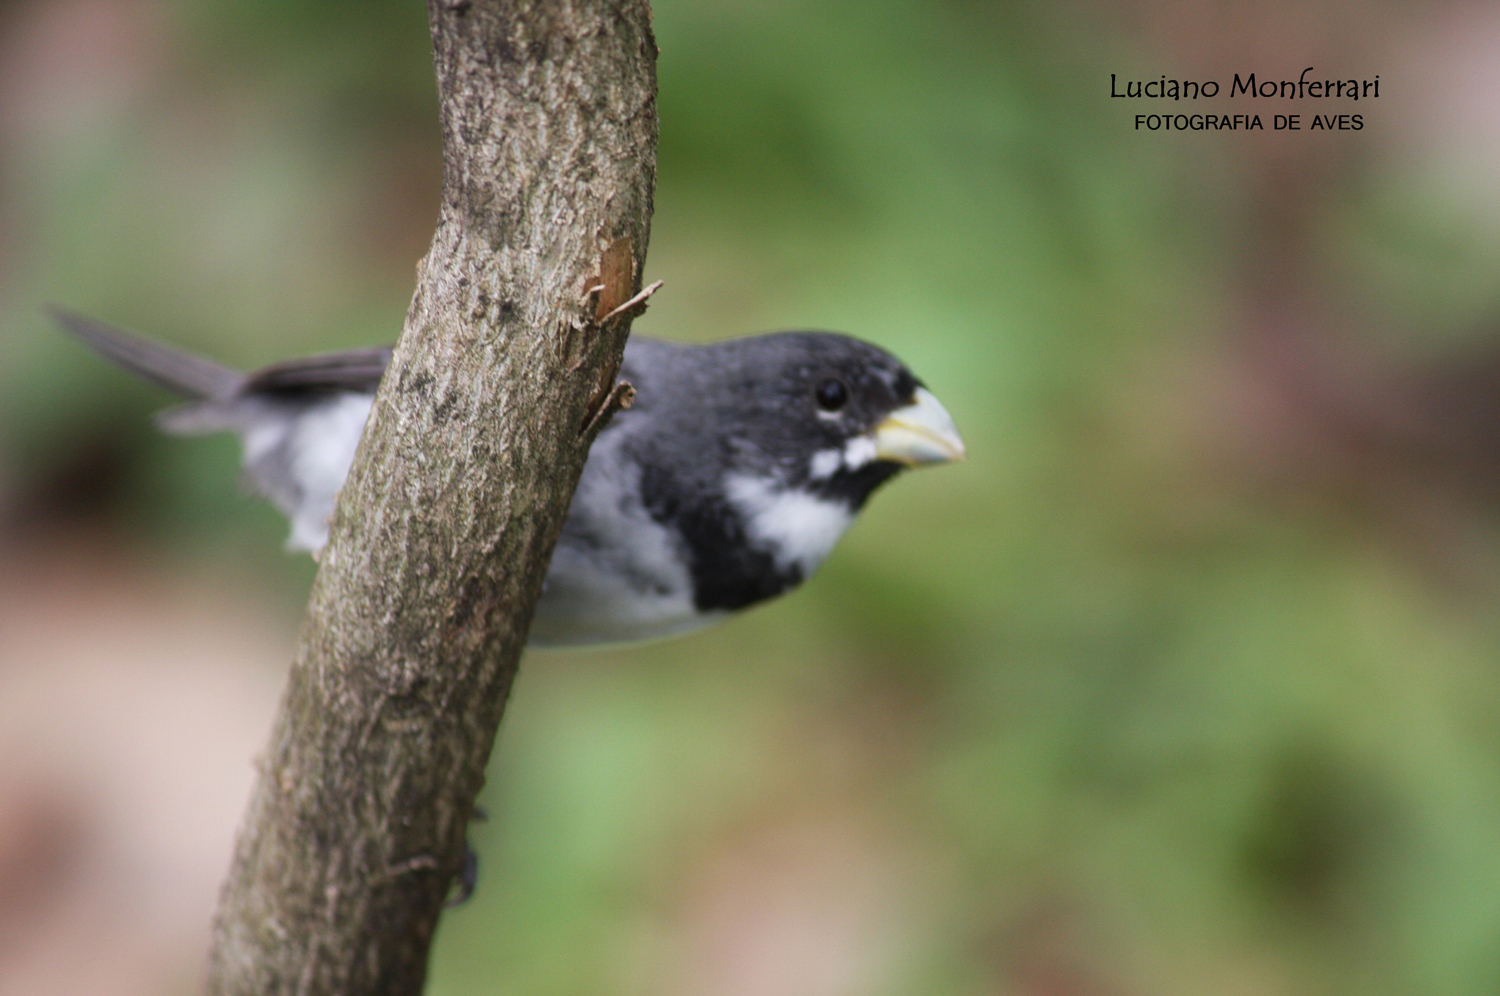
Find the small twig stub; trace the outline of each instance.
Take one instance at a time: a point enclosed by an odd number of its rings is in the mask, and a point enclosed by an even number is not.
[[[618,411],[630,408],[634,401],[636,393],[635,388],[627,382],[620,380],[598,404],[591,403],[579,435],[592,438],[597,435]]]
[[[644,304],[663,284],[664,280],[657,280],[637,294],[611,310],[598,320],[597,324],[602,326],[614,318]]]

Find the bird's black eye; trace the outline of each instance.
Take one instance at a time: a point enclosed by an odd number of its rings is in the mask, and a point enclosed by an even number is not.
[[[842,381],[834,378],[828,378],[819,383],[815,392],[817,401],[820,407],[827,411],[836,411],[843,407],[848,399],[848,389]]]

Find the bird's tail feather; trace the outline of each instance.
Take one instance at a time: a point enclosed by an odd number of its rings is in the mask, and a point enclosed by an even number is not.
[[[243,374],[208,360],[62,309],[54,307],[49,312],[59,324],[108,359],[161,387],[191,399],[223,400],[233,396],[244,382]]]

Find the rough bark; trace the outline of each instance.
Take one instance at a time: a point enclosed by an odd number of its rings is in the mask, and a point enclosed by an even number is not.
[[[420,992],[435,924],[463,855],[465,833],[551,553],[594,433],[629,393],[614,388],[628,327],[648,239],[655,166],[655,49],[647,0],[428,0],[447,163],[439,222],[402,333],[334,517],[279,714],[243,826],[216,920],[209,989],[220,994],[412,994]]]

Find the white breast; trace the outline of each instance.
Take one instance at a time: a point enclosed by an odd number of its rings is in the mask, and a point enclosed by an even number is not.
[[[364,426],[373,403],[373,395],[343,393],[320,405],[310,408],[295,421],[286,440],[288,469],[300,492],[297,508],[288,510],[292,526],[288,548],[316,550],[326,543],[338,492],[350,470]],[[245,441],[247,464],[255,447],[254,433],[247,433]]]
[[[679,536],[650,517],[641,500],[639,466],[619,455],[616,437],[602,436],[593,447],[553,556],[531,631],[531,643],[542,646],[621,642],[667,637],[709,624],[722,614],[698,612],[694,604],[694,590]]]

